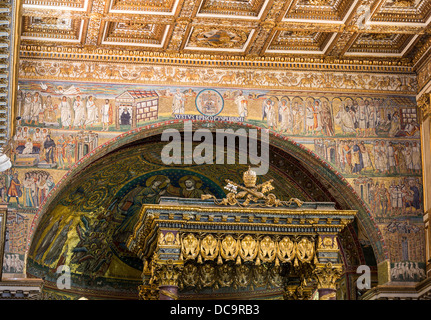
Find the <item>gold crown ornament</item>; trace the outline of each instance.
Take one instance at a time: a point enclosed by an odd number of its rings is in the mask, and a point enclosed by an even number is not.
[[[252,170],[250,166],[249,165],[249,169],[243,173],[243,177],[244,185],[247,187],[255,187],[256,185],[257,176],[255,171]]]

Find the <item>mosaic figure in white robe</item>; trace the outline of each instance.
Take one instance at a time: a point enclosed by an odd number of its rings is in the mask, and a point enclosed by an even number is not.
[[[86,112],[84,102],[82,101],[81,100],[80,96],[77,96],[75,102],[74,100],[73,107],[74,113],[75,113],[73,126],[76,127],[81,127],[83,126],[85,122]]]

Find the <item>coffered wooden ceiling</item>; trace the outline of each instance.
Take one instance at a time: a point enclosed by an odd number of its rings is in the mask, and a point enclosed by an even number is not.
[[[431,0],[22,0],[21,50],[28,56],[36,56],[41,52],[60,51],[64,53],[89,52],[94,54],[117,55],[126,54],[140,56],[156,52],[178,57],[183,55],[230,59],[282,61],[294,58],[313,59],[307,61],[339,61],[362,64],[364,60],[379,64],[416,67],[426,59],[431,47],[430,27],[431,21]]]

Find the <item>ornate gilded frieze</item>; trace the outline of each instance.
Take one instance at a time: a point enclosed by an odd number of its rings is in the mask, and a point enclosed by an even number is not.
[[[255,265],[259,265],[267,263],[274,263],[276,267],[282,263],[286,263],[290,262],[295,266],[306,263],[312,263],[317,259],[314,244],[314,239],[307,236],[302,237],[276,236],[264,236],[244,234],[235,236],[230,234],[219,235],[215,234],[199,235],[191,233],[182,234],[181,241],[182,245],[181,252],[181,257],[184,261],[193,260],[198,263],[202,263],[208,261],[215,261],[220,265],[229,261],[234,261],[237,266],[243,263],[251,262]]]
[[[179,237],[172,232],[160,232],[157,247],[151,259],[146,260],[143,273],[144,284],[139,287],[140,298],[146,300],[155,300],[160,293],[173,299],[178,299],[178,295],[162,287],[177,287],[181,290],[193,289],[198,290],[209,288],[216,290],[222,288],[231,287],[235,289],[242,288],[284,288],[284,299],[310,299],[311,291],[310,285],[317,279],[318,288],[333,289],[342,271],[341,266],[334,261],[334,265],[330,262],[319,262],[317,251],[338,252],[338,246],[332,242],[335,238],[331,236],[318,237],[295,235],[296,236],[217,233],[191,232],[184,233]],[[181,246],[180,256],[163,257],[163,253],[180,244]]]
[[[20,79],[58,79],[71,81],[124,82],[130,82],[150,84],[165,84],[176,85],[205,83],[209,86],[228,86],[233,85],[241,87],[258,88],[285,89],[328,90],[336,92],[383,92],[405,94],[415,94],[417,89],[416,76],[411,74],[371,73],[365,74],[358,72],[338,72],[283,70],[282,68],[275,70],[232,68],[207,68],[203,66],[195,66],[179,67],[160,65],[124,63],[90,62],[20,59]]]
[[[249,235],[267,232],[286,234],[304,234],[311,235],[323,232],[335,234],[341,231],[351,220],[357,212],[351,210],[335,211],[330,204],[321,204],[320,207],[313,204],[304,202],[300,208],[267,208],[263,209],[235,207],[223,207],[211,205],[213,201],[203,200],[198,201],[201,205],[197,207],[188,205],[186,200],[182,206],[169,205],[170,198],[166,198],[167,203],[156,206],[146,204],[140,214],[139,221],[135,227],[134,234],[127,242],[127,246],[142,259],[149,258],[158,244],[150,240],[158,236],[154,226],[168,230],[176,230],[180,224],[184,232],[194,232],[200,230],[204,230],[216,232],[235,232],[243,230],[242,234],[246,230]],[[180,256],[178,241],[171,249],[176,249],[170,253],[164,252],[165,257]],[[219,257],[212,249],[205,254],[213,260]],[[205,243],[216,243],[217,239],[209,237]],[[249,210],[258,210],[252,215],[245,214]],[[151,245],[143,246],[149,240]]]
[[[180,277],[180,281],[179,286],[180,290],[188,290],[186,289],[200,290],[208,288],[216,290],[220,288],[232,288],[236,289],[243,288],[250,288],[257,289],[271,287],[283,287],[283,280],[280,274],[280,267],[266,267],[261,265],[243,264],[238,265],[234,264],[209,264],[211,263],[200,264],[186,263],[183,271]]]

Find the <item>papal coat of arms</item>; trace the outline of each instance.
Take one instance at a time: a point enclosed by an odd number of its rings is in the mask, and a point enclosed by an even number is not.
[[[271,185],[273,180],[269,180],[260,184],[256,184],[257,177],[255,172],[249,166],[249,169],[243,173],[244,186],[243,186],[228,179],[225,180],[227,184],[224,188],[229,191],[225,199],[220,200],[216,199],[213,195],[205,194],[200,197],[204,200],[213,198],[216,205],[227,205],[244,207],[251,206],[269,207],[288,206],[295,204],[300,208],[304,202],[293,197],[290,200],[286,201],[279,200],[273,193],[267,193],[275,188]]]

